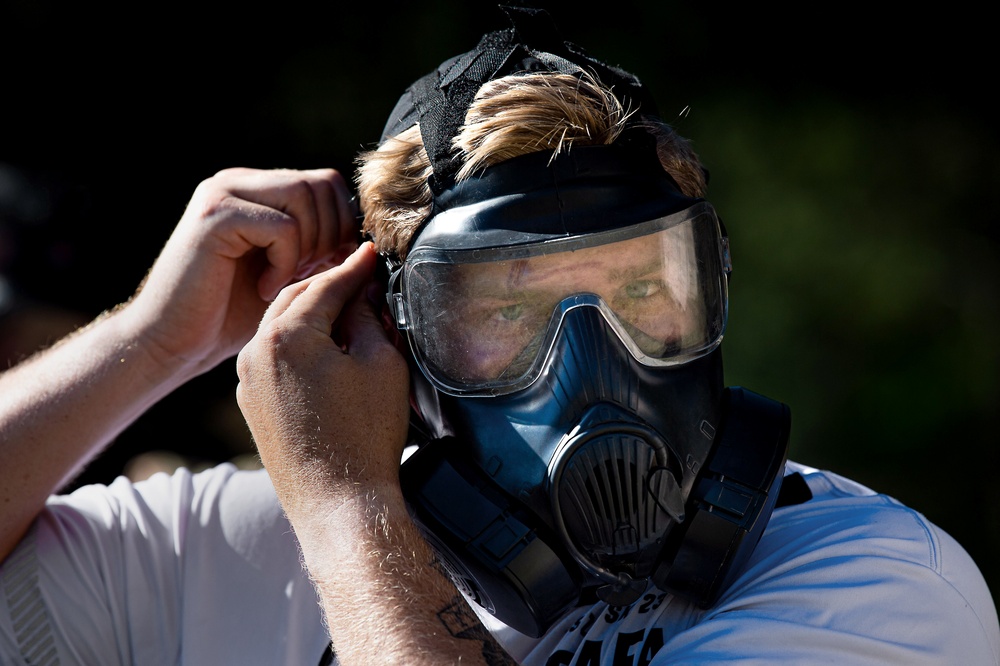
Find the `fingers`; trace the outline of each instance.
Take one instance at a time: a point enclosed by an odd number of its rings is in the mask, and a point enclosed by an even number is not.
[[[296,318],[329,335],[348,303],[359,295],[364,298],[369,284],[374,274],[376,256],[372,243],[364,243],[340,265],[285,288],[272,303],[262,321],[262,326],[279,317],[287,316]]]
[[[292,279],[300,264],[301,252],[299,224],[296,218],[270,206],[232,197],[220,203],[219,209],[206,217],[214,236],[218,239],[222,254],[232,259],[240,259],[253,249],[263,249],[266,257],[266,264],[257,279],[258,291],[262,300],[269,301]]]
[[[364,243],[340,265],[283,289],[267,310],[256,335],[238,355],[237,372],[240,379],[241,406],[249,406],[247,393],[262,367],[284,367],[282,374],[262,373],[280,384],[297,376],[315,377],[309,383],[311,392],[327,390],[332,377],[355,392],[365,382],[371,385],[373,377],[377,377],[378,401],[386,402],[385,408],[401,409],[404,422],[406,418],[409,369],[405,359],[389,339],[373,307],[368,294],[374,272],[376,257],[372,243]]]
[[[335,325],[331,335],[347,354],[366,359],[376,358],[386,347],[395,347],[390,341],[380,317],[381,309],[372,299],[371,286],[375,283],[369,279],[346,305]]]
[[[238,226],[240,237],[252,246],[265,248],[269,266],[261,275],[258,287],[262,298],[270,301],[285,284],[312,274],[318,267],[330,265],[355,245],[357,221],[352,211],[348,187],[342,175],[331,169],[301,171],[285,170],[259,170],[238,168],[222,171],[209,181],[223,195],[235,200],[229,204],[243,213],[232,218],[231,224]]]

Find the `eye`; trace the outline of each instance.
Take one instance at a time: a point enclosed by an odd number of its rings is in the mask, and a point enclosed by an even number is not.
[[[652,296],[661,290],[663,286],[661,282],[656,280],[638,280],[627,284],[624,288],[624,292],[627,297],[632,299],[647,298]]]
[[[511,321],[519,319],[522,315],[524,310],[524,303],[516,303],[498,308],[498,311],[501,317],[505,320]]]

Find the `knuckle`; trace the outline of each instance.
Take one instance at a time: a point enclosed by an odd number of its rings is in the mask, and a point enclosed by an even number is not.
[[[244,167],[230,167],[219,170],[212,178],[225,181],[235,177],[242,177],[256,172],[256,170]]]
[[[227,193],[223,191],[213,190],[200,197],[196,198],[193,203],[194,212],[200,219],[208,221],[215,221],[233,214],[238,209],[235,205],[235,200]]]
[[[224,179],[214,176],[200,182],[196,188],[188,206],[188,211],[204,218],[211,217],[221,212],[232,198]]]
[[[345,178],[338,170],[330,168],[324,168],[322,169],[316,169],[306,173],[305,176],[311,188],[325,199],[329,200],[339,195],[347,192],[347,186]]]
[[[254,340],[252,340],[237,354],[236,365],[236,370],[240,385],[251,380],[253,376],[254,362],[253,358],[254,354]]]
[[[289,185],[291,196],[303,199],[312,198],[313,194],[313,188],[311,183],[306,177],[298,177],[291,181]]]
[[[318,168],[306,172],[311,179],[321,182],[327,182],[327,183],[339,180],[343,180],[343,177],[339,170],[331,168]]]
[[[280,356],[282,351],[290,346],[288,343],[292,333],[288,328],[281,324],[280,320],[275,320],[262,325],[255,338],[261,349],[273,356]]]
[[[237,404],[240,408],[244,408],[249,405],[248,398],[245,387],[244,383],[242,382],[237,383],[236,390],[236,398]]]

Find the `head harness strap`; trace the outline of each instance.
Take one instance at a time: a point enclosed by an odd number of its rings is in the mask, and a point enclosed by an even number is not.
[[[550,16],[542,9],[502,6],[513,27],[485,34],[475,49],[450,59],[411,85],[397,103],[383,132],[383,140],[419,123],[421,136],[433,169],[430,185],[436,195],[453,185],[459,165],[454,154],[452,143],[478,90],[485,82],[508,75],[547,71],[578,75],[587,70],[609,87],[626,108],[641,108],[645,115],[657,115],[655,104],[637,77],[615,66],[609,65],[587,55],[582,48],[562,40]]]

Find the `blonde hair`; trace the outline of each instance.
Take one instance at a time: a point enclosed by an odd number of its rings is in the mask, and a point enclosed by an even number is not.
[[[453,143],[461,164],[456,177],[458,181],[469,178],[490,166],[528,153],[553,150],[553,159],[574,145],[603,145],[613,143],[638,109],[625,109],[612,92],[593,77],[550,73],[505,76],[484,84],[478,92]],[[365,215],[363,230],[374,239],[377,251],[404,257],[413,237],[431,211],[432,195],[427,181],[433,171],[416,125],[385,141],[377,149],[359,154],[356,181],[361,209]],[[703,197],[706,186],[703,168],[688,142],[658,118],[641,117],[636,123],[656,137],[660,162],[686,196]]]

